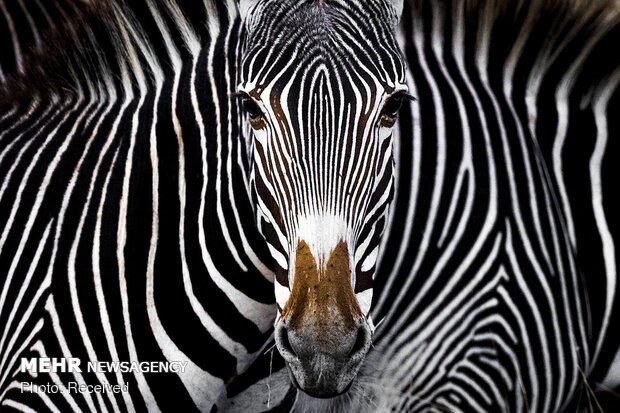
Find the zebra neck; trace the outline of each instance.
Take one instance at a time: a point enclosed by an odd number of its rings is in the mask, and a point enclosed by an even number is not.
[[[4,242],[12,231],[19,231],[19,237],[53,239],[53,259],[48,274],[57,302],[78,302],[77,291],[93,291],[92,279],[123,280],[122,291],[140,291],[139,309],[127,309],[150,323],[157,345],[169,360],[192,358],[199,366],[211,365],[204,357],[217,352],[217,364],[207,372],[189,363],[198,376],[185,384],[195,403],[207,412],[231,377],[245,369],[262,347],[275,316],[267,248],[256,228],[249,198],[245,141],[240,138],[238,104],[229,97],[235,89],[240,27],[235,15],[227,15],[224,3],[218,3],[217,13],[201,2],[205,15],[213,16],[206,26],[202,16],[194,22],[187,16],[200,14],[194,2],[185,14],[181,6],[165,1],[112,2],[107,9],[94,11],[71,30],[64,55],[42,56],[40,68],[24,75],[21,89],[12,89],[2,101],[13,105],[7,110],[0,109],[0,206],[0,262],[6,263],[19,243]],[[170,333],[170,329],[182,326],[174,320],[183,301],[195,325]],[[201,344],[193,354],[179,354],[171,343],[186,340]],[[6,216],[17,209],[27,216],[26,230]],[[206,314],[215,296],[225,310]],[[93,250],[92,262],[81,267],[76,257],[91,257],[91,252],[68,253]],[[67,277],[79,285],[73,291],[65,289]],[[49,82],[37,82],[47,69]],[[61,316],[71,318],[74,306]],[[232,319],[234,328],[221,329]],[[93,298],[79,298],[85,302],[95,302]],[[96,291],[107,291],[105,284]]]
[[[407,355],[422,349],[435,357],[437,342],[444,346],[449,335],[436,334],[440,327],[457,332],[459,324],[486,318],[475,310],[493,306],[508,321],[514,312],[538,319],[543,331],[560,331],[556,343],[564,343],[562,363],[571,364],[573,381],[556,385],[570,394],[581,370],[601,375],[609,365],[609,350],[617,347],[612,327],[617,311],[617,287],[613,239],[609,235],[616,209],[608,194],[613,193],[617,168],[602,158],[617,159],[617,147],[607,136],[618,128],[617,110],[620,73],[616,46],[619,34],[619,8],[610,2],[600,3],[541,1],[501,2],[413,1],[404,14],[404,44],[411,75],[410,90],[419,100],[401,117],[402,137],[397,144],[398,180],[390,234],[383,250],[381,265],[375,279],[376,303],[372,318],[382,321],[375,342],[407,343]],[[415,382],[424,382],[419,370],[429,365],[423,356],[409,373]],[[531,347],[546,354],[561,354],[551,340]],[[503,327],[492,327],[485,321],[470,337],[493,330],[502,335]],[[561,391],[543,402],[557,404],[548,410],[560,411]],[[446,301],[462,300],[450,310],[445,307]],[[530,393],[536,393],[541,385],[535,382]],[[515,356],[524,360],[528,352]]]

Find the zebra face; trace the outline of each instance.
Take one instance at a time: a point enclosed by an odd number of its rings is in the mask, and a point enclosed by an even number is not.
[[[371,344],[372,324],[369,317],[373,278],[379,246],[393,192],[392,130],[406,92],[404,62],[395,38],[400,6],[388,0],[297,0],[293,1],[259,0],[240,4],[247,34],[238,87],[252,133],[252,181],[258,225],[268,244],[276,265],[275,292],[279,310],[275,333],[277,347],[287,362],[293,382],[308,394],[320,397],[329,397],[345,392],[355,377]]]

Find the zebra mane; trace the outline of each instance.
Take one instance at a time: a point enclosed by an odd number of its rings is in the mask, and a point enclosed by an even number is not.
[[[571,14],[575,16],[586,14],[589,12],[604,10],[620,10],[620,0],[606,0],[593,2],[588,0],[517,0],[513,1],[495,0],[458,0],[451,3],[455,4],[462,3],[469,12],[476,12],[483,9],[487,11],[492,11],[491,16],[497,16],[512,7],[516,10],[522,10],[528,7],[533,6],[541,10],[550,10],[554,9],[559,10],[567,10]],[[433,4],[433,0],[406,0],[406,3],[413,9],[419,9],[423,7],[429,7]],[[446,0],[439,0],[439,3],[446,3]]]
[[[447,13],[452,9],[461,8],[465,11],[465,18],[473,18],[480,21],[481,26],[490,30],[499,20],[503,23],[512,23],[515,29],[529,29],[541,17],[550,16],[554,23],[558,24],[562,22],[581,24],[588,22],[595,26],[609,26],[619,19],[620,11],[620,0],[604,0],[600,1],[578,0],[518,0],[512,1],[492,0],[406,0],[409,9],[415,13],[421,15],[426,11],[437,5],[441,5]],[[518,20],[524,17],[529,17],[524,21]],[[552,30],[553,26],[547,29]]]
[[[144,70],[146,83],[151,83],[156,72],[164,72],[172,66],[170,48],[180,55],[198,54],[201,38],[203,42],[226,21],[232,21],[236,16],[236,6],[230,1],[206,1],[198,4],[181,0],[93,0],[74,17],[48,35],[45,50],[29,52],[25,58],[25,71],[14,75],[6,84],[6,89],[0,89],[0,103],[27,103],[35,99],[61,98],[83,96],[86,89],[97,94],[104,93],[112,86],[121,93],[129,86],[136,87],[136,70]],[[122,79],[128,75],[131,79]]]
[[[68,19],[62,21],[62,25],[56,27],[50,32],[45,34],[45,47],[39,50],[30,50],[24,53],[24,72],[11,74],[9,80],[0,91],[0,102],[27,102],[35,95],[40,98],[55,94],[60,83],[66,80],[67,70],[76,59],[79,52],[93,40],[91,35],[87,35],[87,32],[94,32],[101,25],[103,18],[109,11],[109,3],[100,1],[93,1],[88,3]],[[85,71],[91,70],[90,66],[84,66]]]
[[[508,65],[515,66],[518,62],[513,60],[511,53],[524,56],[519,60],[528,59],[532,64],[533,72],[544,72],[554,65],[575,65],[574,78],[580,78],[586,94],[593,92],[600,85],[606,82],[620,65],[620,57],[615,51],[614,41],[620,30],[620,1],[614,0],[593,2],[584,0],[520,0],[516,1],[488,0],[409,0],[401,22],[407,36],[414,36],[413,32],[422,30],[427,34],[436,23],[436,11],[441,9],[442,30],[451,37],[462,36],[462,45],[467,59],[471,59],[472,64],[482,56],[477,44],[490,43],[492,51],[483,56],[494,69],[493,73],[499,78]],[[523,79],[514,79],[515,86]]]

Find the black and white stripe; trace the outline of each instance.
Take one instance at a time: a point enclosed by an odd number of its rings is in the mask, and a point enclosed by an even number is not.
[[[614,411],[619,405],[620,344],[614,326],[618,325],[617,244],[618,230],[613,182],[617,175],[620,62],[614,50],[618,41],[620,11],[613,2],[590,3],[575,1],[475,2],[409,1],[402,19],[401,42],[409,68],[407,87],[419,101],[402,110],[398,133],[394,134],[395,198],[375,277],[373,315],[378,325],[374,345],[350,393],[325,402],[302,395],[288,396],[282,386],[289,378],[265,374],[265,378],[238,395],[239,402],[268,388],[279,389],[280,409],[363,411],[547,411]]]
[[[405,92],[405,67],[393,35],[398,19],[390,1],[336,2],[323,6],[314,1],[281,2],[277,7],[271,2],[257,3],[244,22],[248,33],[240,71],[240,90],[260,108],[264,115],[265,125],[253,131],[253,173],[251,179],[257,194],[257,222],[268,243],[277,266],[276,297],[282,309],[290,292],[294,253],[300,239],[308,242],[318,262],[327,262],[330,252],[341,239],[349,245],[355,280],[355,289],[364,313],[368,313],[372,296],[371,287],[379,245],[392,195],[393,169],[391,126],[379,126],[382,110],[391,96]]]
[[[419,2],[414,2],[404,17],[404,46],[410,71],[410,88],[420,101],[402,116],[398,155],[396,203],[375,287],[381,294],[374,307],[374,319],[383,320],[376,338],[380,376],[377,387],[394,385],[398,390],[383,405],[406,411],[572,411],[581,406],[596,405],[594,391],[618,387],[608,374],[620,345],[613,326],[618,323],[615,205],[612,189],[617,149],[613,136],[618,134],[617,120],[620,61],[609,54],[618,38],[620,10],[612,4],[591,5],[580,2],[533,1],[502,5],[489,0],[470,8],[466,2]]]
[[[259,355],[276,313],[272,294],[271,254],[281,270],[287,267],[288,238],[300,223],[287,214],[309,214],[330,192],[313,189],[327,182],[318,156],[313,180],[267,152],[259,132],[252,137],[238,106],[237,85],[256,99],[247,83],[273,68],[241,60],[245,46],[286,59],[293,35],[312,40],[310,30],[272,38],[280,20],[268,19],[247,39],[234,3],[204,2],[204,9],[166,1],[143,1],[98,8],[82,29],[87,36],[63,38],[64,58],[34,67],[0,99],[0,275],[0,350],[0,405],[18,410],[171,410],[193,405],[206,412],[218,401],[229,410],[287,408],[316,410],[335,408],[362,411],[570,411],[596,403],[589,389],[618,389],[618,307],[616,262],[617,206],[612,191],[617,159],[619,59],[616,52],[620,11],[613,2],[549,1],[497,2],[409,1],[401,21],[401,45],[409,68],[405,74],[396,62],[388,79],[402,81],[419,101],[403,108],[391,149],[395,168],[372,168],[380,176],[394,182],[394,196],[374,278],[373,318],[378,321],[374,345],[350,393],[325,403],[291,391],[289,377],[263,356],[250,368],[252,386],[231,382],[238,404],[223,404],[227,385]],[[329,51],[309,48],[305,66],[282,70],[284,84],[295,81],[298,71],[308,72],[308,82],[293,95],[306,109],[299,116],[289,109],[279,125],[281,147],[310,145],[308,131],[323,137],[340,116],[344,74],[372,70],[373,55],[387,46],[351,29],[349,46],[369,40],[360,60],[337,66]],[[133,391],[126,397],[21,395],[16,383],[33,379],[17,372],[19,356],[72,356],[95,360],[183,359],[192,364],[188,375],[40,375],[38,382],[129,382]],[[259,227],[266,234],[265,216],[282,211],[271,219],[270,254],[255,227],[251,185],[256,185]],[[364,228],[363,202],[350,203],[333,201],[334,210],[350,208],[351,228]],[[355,26],[355,11],[369,5],[350,1],[337,30]],[[287,12],[260,1],[265,17]],[[327,56],[334,69],[312,82]],[[393,16],[385,16],[374,24],[392,31]],[[284,167],[277,180],[267,176],[268,165]],[[368,158],[384,156],[390,148],[375,145]],[[377,111],[380,104],[368,96],[356,99]],[[343,10],[343,2],[320,1],[322,6]],[[270,193],[278,208],[265,201]],[[368,181],[356,188],[374,188]]]
[[[1,98],[0,168],[3,179],[0,197],[0,326],[0,404],[2,408],[68,411],[133,411],[196,408],[207,412],[226,395],[226,385],[257,357],[269,336],[275,314],[269,254],[254,224],[247,183],[248,168],[245,143],[238,138],[238,101],[230,96],[236,91],[235,69],[240,27],[235,2],[207,2],[197,9],[195,3],[148,1],[95,3],[82,14],[74,32],[58,32],[46,39],[48,52],[28,65],[23,76],[13,80]],[[35,377],[20,372],[20,357],[78,357],[84,360],[187,361],[185,374],[40,374]],[[20,392],[19,383],[25,381],[67,387],[67,383],[129,383],[130,394],[29,394]]]

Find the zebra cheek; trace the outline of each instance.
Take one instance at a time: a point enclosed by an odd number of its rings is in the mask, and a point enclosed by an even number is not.
[[[380,126],[378,128],[378,135],[379,141],[383,142],[386,139],[391,138],[394,130],[394,127],[390,127]]]
[[[256,151],[256,145],[260,145],[264,148],[266,148],[268,136],[267,127],[257,128],[252,127],[251,129],[253,137],[254,137],[254,147]]]

